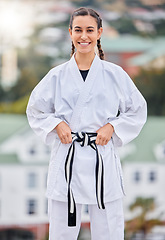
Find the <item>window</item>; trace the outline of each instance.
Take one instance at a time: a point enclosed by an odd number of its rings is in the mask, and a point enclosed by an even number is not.
[[[50,152],[50,147],[48,146],[46,146],[45,151],[46,154],[49,155],[51,151]]]
[[[29,150],[30,155],[35,155],[36,153],[36,147],[35,146],[31,146]]]
[[[149,174],[149,181],[151,182],[155,182],[156,180],[156,172],[154,171],[150,171]]]
[[[88,205],[84,205],[84,212],[87,214],[89,212],[88,207]]]
[[[136,182],[136,183],[140,182],[141,178],[141,173],[139,171],[135,171],[137,172],[134,172],[134,182]]]
[[[32,214],[36,214],[37,212],[37,201],[34,199],[29,199],[27,202],[27,214],[32,215]]]
[[[165,157],[165,141],[163,141],[162,145],[161,143],[162,152],[162,156]]]
[[[28,173],[27,180],[28,189],[29,188],[36,188],[37,186],[37,174],[32,172],[30,173]]]
[[[46,188],[47,187],[47,183],[48,173],[46,171],[45,178],[45,182],[44,187]]]
[[[48,213],[48,199],[46,199],[45,202],[45,212],[47,216]]]

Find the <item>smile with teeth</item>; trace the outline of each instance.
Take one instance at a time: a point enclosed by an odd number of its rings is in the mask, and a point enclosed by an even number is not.
[[[86,47],[84,46],[88,46],[91,42],[78,42],[78,44],[81,44],[79,45]]]

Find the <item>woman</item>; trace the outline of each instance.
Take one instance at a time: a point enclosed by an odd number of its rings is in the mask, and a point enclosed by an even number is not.
[[[124,191],[120,161],[116,151],[116,147],[122,146],[137,137],[143,126],[146,120],[146,102],[130,78],[122,68],[109,62],[104,61],[104,55],[101,45],[100,40],[102,32],[102,21],[98,13],[91,9],[81,8],[74,11],[70,20],[69,32],[72,40],[72,56],[69,61],[52,69],[35,88],[32,93],[27,108],[27,115],[31,128],[48,144],[52,144],[52,152],[49,167],[48,177],[47,196],[49,200],[49,219],[50,223],[49,240],[73,240],[77,239],[81,222],[81,210],[82,204],[88,204],[90,218],[91,236],[92,240],[124,240],[124,222],[122,202]],[[95,51],[96,44],[99,52],[99,58]]]

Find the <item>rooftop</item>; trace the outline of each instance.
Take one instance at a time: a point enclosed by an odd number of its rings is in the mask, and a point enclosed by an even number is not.
[[[129,154],[122,158],[123,162],[158,162],[165,163],[165,117],[148,117],[147,123],[144,126],[141,132],[137,138],[130,143],[130,145],[132,144],[135,146],[132,152],[132,153]],[[158,152],[162,151],[163,156]],[[163,157],[159,158],[160,154]]]
[[[48,164],[49,156],[49,149],[33,132],[28,123],[26,115],[0,114],[0,124],[1,128],[0,135],[0,164],[7,165],[13,164],[36,165],[46,165]]]
[[[25,115],[18,115],[20,114],[15,115],[5,114],[0,114],[0,124],[1,128],[0,133],[0,144],[9,137],[14,134],[19,132],[22,128],[22,131],[26,126],[27,128],[28,124],[27,119]]]
[[[165,163],[165,117],[149,117],[139,136],[134,140],[121,149],[121,158],[123,162],[158,162]],[[13,137],[18,135],[22,137],[27,136],[27,130],[28,132],[32,131],[29,126],[27,120],[26,115],[20,115],[0,114],[0,124],[1,128],[0,139],[0,145],[9,138]],[[0,152],[0,164],[21,164],[16,154],[12,152],[7,154]],[[38,161],[34,162],[34,164],[47,164],[46,162]],[[27,164],[32,164],[32,162],[23,162]]]
[[[162,57],[160,56],[165,56],[165,38],[160,38],[156,40],[155,39],[155,43],[152,48],[148,49],[149,50],[140,55],[131,59],[131,61],[130,59],[131,65],[141,66],[145,66],[144,65],[149,63],[157,58]]]
[[[137,36],[129,35],[120,35],[117,37],[112,38],[105,36],[104,35],[101,39],[102,46],[105,52],[116,53],[134,52],[139,53],[143,53],[138,56],[134,57],[129,60],[131,65],[142,66],[153,60],[158,57],[165,55],[165,37],[150,38],[146,38]]]
[[[149,38],[145,38],[137,36],[129,35],[120,35],[117,37],[112,38],[104,36],[101,38],[101,42],[104,50],[106,52],[120,52],[118,53],[125,52],[140,52],[145,51],[153,47],[154,41],[153,39]]]

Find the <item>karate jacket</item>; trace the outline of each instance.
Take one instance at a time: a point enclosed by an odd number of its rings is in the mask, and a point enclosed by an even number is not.
[[[67,186],[64,169],[65,161],[70,144],[62,144],[56,132],[55,127],[62,121],[66,122],[73,132],[95,132],[101,127],[108,123],[112,124],[114,128],[114,132],[110,141],[104,146],[98,145],[99,152],[102,156],[104,167],[104,202],[111,202],[124,196],[124,190],[122,172],[120,160],[116,150],[116,148],[128,143],[138,136],[147,118],[147,109],[145,100],[133,82],[124,70],[118,65],[102,60],[96,54],[84,83],[73,54],[71,59],[67,62],[51,69],[32,91],[27,108],[27,115],[30,126],[39,137],[47,144],[52,144],[51,158],[49,164],[46,196],[50,198],[61,201],[67,201]],[[75,150],[72,174],[72,180],[71,185],[76,203],[87,204],[96,204],[95,181],[95,161],[96,155],[94,150],[90,146],[81,147],[79,143],[75,143]]]

